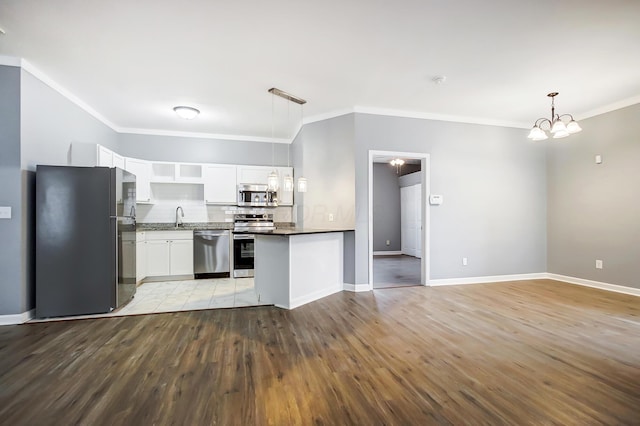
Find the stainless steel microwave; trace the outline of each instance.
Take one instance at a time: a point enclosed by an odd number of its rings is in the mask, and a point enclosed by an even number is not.
[[[269,207],[276,207],[278,204],[277,195],[276,191],[269,190],[267,185],[261,184],[242,184],[238,186],[238,191],[237,206],[244,206]]]

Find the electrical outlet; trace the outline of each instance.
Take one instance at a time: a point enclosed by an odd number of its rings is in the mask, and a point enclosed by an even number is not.
[[[596,269],[603,269],[603,261],[601,260],[597,260],[596,259],[595,264]]]
[[[334,220],[334,215],[333,213],[329,213],[328,216],[328,221],[333,222]]]
[[[463,257],[462,260],[462,264],[463,266],[467,266],[468,265],[468,261],[467,257]]]
[[[389,246],[390,244],[390,240],[386,240],[386,245]]]

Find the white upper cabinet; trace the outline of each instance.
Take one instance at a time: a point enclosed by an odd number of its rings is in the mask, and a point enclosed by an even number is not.
[[[203,200],[206,204],[231,205],[237,205],[237,184],[267,184],[268,176],[274,170],[279,174],[278,206],[293,206],[293,191],[284,191],[284,178],[288,175],[293,177],[293,167],[256,166],[219,164],[184,163],[160,161],[150,161],[124,157],[99,144],[83,143],[72,143],[70,164],[76,166],[91,166],[119,167],[136,175],[136,195],[138,203],[152,203],[154,185],[163,184],[177,184],[200,185],[200,194],[204,194]]]
[[[267,181],[269,173],[275,168],[266,166],[237,166],[237,184],[267,184]]]
[[[114,152],[112,154],[112,167],[116,167],[121,169],[125,169],[125,157],[122,156]]]
[[[114,155],[120,159],[122,159],[122,166],[115,165],[118,167],[124,168],[124,161],[123,157],[115,153],[102,145],[89,143],[71,143],[71,152],[70,165],[77,166],[94,167],[92,166],[114,167]]]
[[[102,146],[98,145],[97,148],[98,149],[97,156],[98,154],[97,161],[97,166],[113,167],[113,152],[106,148]]]
[[[204,190],[205,202],[208,204],[221,204],[228,205],[237,203],[236,165],[204,165]]]
[[[151,166],[148,161],[131,158],[125,158],[125,170],[136,175],[136,201],[139,203],[150,203],[151,199],[150,180]]]
[[[71,148],[71,160],[70,164],[76,166],[83,166],[90,167],[94,166],[109,167],[117,167],[125,170],[125,158],[122,156],[99,144],[83,143],[72,143]]]

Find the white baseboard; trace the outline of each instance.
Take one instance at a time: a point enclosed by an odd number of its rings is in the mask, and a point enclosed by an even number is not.
[[[0,326],[5,325],[11,325],[22,324],[34,318],[35,314],[35,309],[19,314],[7,315],[0,315]]]
[[[370,291],[372,287],[368,284],[352,284],[344,283],[343,285],[343,289],[344,291],[357,292],[363,292]]]
[[[517,281],[523,280],[542,279],[548,278],[548,273],[530,273],[528,274],[500,275],[496,276],[490,276],[470,277],[462,278],[440,279],[435,279],[429,280],[429,286],[461,285],[472,284],[476,284],[496,282]]]
[[[293,309],[303,305],[314,301],[328,296],[338,292],[342,291],[342,286],[341,285],[333,287],[322,289],[322,290],[309,294],[291,300],[288,307],[284,306],[274,305],[286,309]]]
[[[398,255],[402,255],[402,252],[400,251],[374,251],[373,254],[373,256],[379,256]]]
[[[627,294],[629,295],[640,296],[640,288],[636,288],[612,284],[595,281],[573,277],[550,273],[547,273],[547,278],[572,284],[590,287],[615,292]]]

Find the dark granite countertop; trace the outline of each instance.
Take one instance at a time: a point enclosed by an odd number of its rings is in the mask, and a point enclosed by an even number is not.
[[[175,223],[142,223],[138,222],[136,226],[136,231],[162,231],[185,230],[222,230],[226,229],[233,230],[234,226],[234,222],[214,222],[192,223],[185,223],[176,229]],[[280,223],[276,222],[276,228],[279,228],[283,230],[292,229],[292,224],[288,223]]]
[[[240,234],[270,235],[277,236],[301,235],[308,234],[328,233],[339,232],[347,232],[354,231],[354,229],[320,229],[298,228],[294,228],[291,227],[287,228],[282,228],[269,231],[238,231],[233,233]]]

